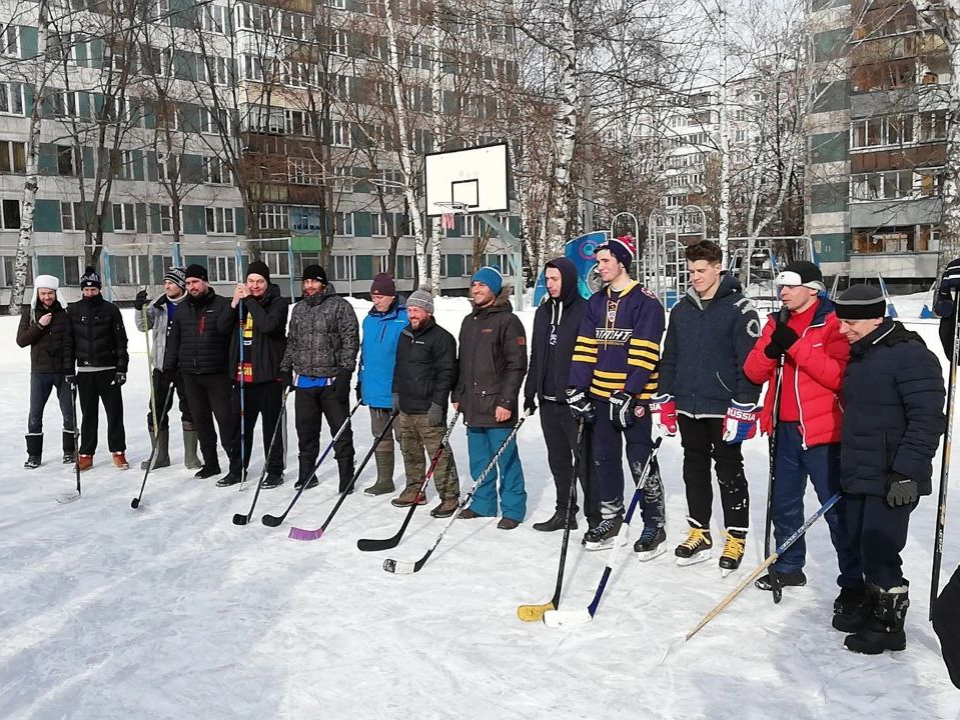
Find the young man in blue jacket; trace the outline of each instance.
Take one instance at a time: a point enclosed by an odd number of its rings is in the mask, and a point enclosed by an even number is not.
[[[379,273],[372,279],[371,298],[373,306],[363,321],[358,374],[357,399],[369,407],[372,433],[375,439],[383,430],[392,413],[393,403],[392,387],[397,347],[400,335],[408,323],[408,315],[401,298],[397,294],[393,277],[387,273]],[[394,422],[391,430],[377,446],[374,453],[377,470],[377,480],[374,484],[363,491],[371,496],[394,492],[395,442],[399,442],[399,422]]]
[[[733,571],[740,567],[749,523],[749,495],[740,443],[756,433],[757,402],[761,388],[744,377],[743,364],[760,334],[759,317],[736,278],[723,272],[721,247],[710,240],[687,247],[685,253],[691,288],[672,310],[659,369],[658,397],[654,398],[654,420],[671,436],[680,431],[683,450],[683,477],[687,492],[689,537],[675,549],[678,565],[688,565],[711,558],[713,544],[710,528],[713,498],[711,459],[715,465],[726,530],[726,541],[719,563],[721,571]]]

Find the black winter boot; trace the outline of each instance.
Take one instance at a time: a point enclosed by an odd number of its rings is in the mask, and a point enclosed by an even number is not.
[[[534,530],[542,532],[552,532],[565,529],[566,525],[566,510],[557,510],[552,517],[542,522],[536,523],[532,526]],[[569,530],[578,530],[578,524],[575,516],[571,513]]]
[[[847,649],[853,652],[872,655],[881,653],[887,650],[898,651],[905,649],[905,634],[903,630],[906,612],[909,606],[908,586],[905,580],[904,585],[886,590],[878,590],[875,600],[870,609],[870,616],[861,630],[845,639],[844,644]]]
[[[62,431],[62,449],[63,453],[62,462],[65,465],[73,465],[76,461],[76,448],[75,435],[73,431]]]
[[[351,484],[355,470],[354,455],[337,458],[339,477],[339,492],[343,493]],[[355,490],[350,486],[350,491],[351,493]]]
[[[845,633],[858,633],[866,626],[871,614],[871,609],[876,600],[874,587],[865,584],[854,588],[841,588],[839,594],[834,602],[834,613],[832,621],[832,628]]]
[[[27,449],[28,457],[23,466],[28,469],[33,469],[38,468],[41,464],[43,438],[43,434],[27,434],[25,437]]]

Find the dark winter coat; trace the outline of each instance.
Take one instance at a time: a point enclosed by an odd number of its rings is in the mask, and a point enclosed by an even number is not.
[[[304,298],[294,305],[290,322],[287,345],[281,364],[281,371],[293,370],[299,375],[311,377],[334,377],[341,372],[352,373],[355,367],[359,346],[359,324],[354,310],[346,300],[329,292],[329,287],[324,293]]]
[[[518,417],[518,399],[527,365],[525,332],[519,319],[511,310],[507,293],[504,289],[491,306],[474,309],[463,321],[459,335],[458,382],[452,397],[453,402],[458,403],[466,423],[473,427],[509,427],[516,424]],[[499,406],[509,410],[513,413],[505,423],[496,423],[495,408]]]
[[[659,369],[658,393],[674,396],[678,412],[695,417],[724,417],[731,401],[748,404],[757,403],[761,386],[753,383],[744,375],[743,366],[747,356],[760,335],[760,320],[749,299],[743,295],[740,281],[724,273],[715,295],[705,308],[693,287],[671,311]]]
[[[402,412],[410,414],[423,414],[428,411],[432,402],[446,409],[450,393],[457,381],[457,347],[455,338],[430,317],[416,331],[409,325],[402,331],[397,344],[393,376],[392,391],[399,396],[399,407]]]
[[[949,361],[952,357],[954,344],[954,334],[957,318],[955,303],[950,290],[945,288],[939,281],[935,298],[933,310],[940,318],[939,333],[945,356]],[[944,270],[944,274],[957,268],[960,264],[960,257],[950,262]]]
[[[29,306],[24,308],[20,320],[16,340],[19,347],[31,347],[31,371],[36,372],[69,374],[72,370],[72,363],[68,362],[65,349],[70,329],[69,317],[59,301],[55,301],[49,309],[39,303],[35,309]],[[39,318],[48,313],[52,313],[51,323],[45,327],[39,324]]]
[[[70,304],[67,309],[71,332],[67,334],[65,346],[66,361],[72,369],[74,361],[78,367],[115,367],[118,372],[126,373],[129,361],[127,346],[128,342],[122,317],[119,308],[99,295]]]
[[[179,368],[185,374],[214,374],[228,371],[231,345],[236,345],[238,341],[238,326],[237,315],[227,298],[218,295],[210,287],[205,295],[198,297],[189,296],[180,305],[169,328],[164,360],[164,371],[169,372]]]
[[[275,381],[280,377],[280,366],[286,347],[286,330],[289,302],[282,294],[278,285],[270,283],[261,299],[248,295],[236,309],[242,308],[244,321],[248,317],[252,318],[252,344],[245,348],[244,362],[251,362],[253,377],[247,377],[244,381],[256,383]],[[239,345],[237,341],[230,344],[230,368],[237,367],[239,359]]]
[[[529,368],[524,389],[525,398],[529,400],[535,397],[542,399],[544,395],[544,387],[552,388],[552,398],[562,400],[565,396],[573,353],[582,320],[588,304],[579,292],[577,268],[568,258],[559,258],[549,263],[547,267],[555,267],[561,273],[561,295],[556,300],[548,296],[535,313],[532,333]],[[551,344],[551,328],[555,328],[555,339]],[[549,364],[552,378],[545,378]],[[549,352],[553,353],[552,361],[548,362]]]
[[[844,418],[841,443],[841,483],[845,492],[858,494],[885,495],[888,476],[894,471],[916,481],[921,495],[931,494],[932,461],[945,428],[943,409],[945,394],[939,361],[916,333],[906,330],[900,323],[887,318],[880,327],[853,345],[843,382]]]

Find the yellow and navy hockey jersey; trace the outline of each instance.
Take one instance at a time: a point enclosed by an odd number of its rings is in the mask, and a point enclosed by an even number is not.
[[[575,345],[569,380],[570,387],[588,388],[594,398],[606,401],[614,393],[621,390],[636,395],[641,402],[648,402],[657,392],[657,366],[660,355],[660,345],[665,325],[664,308],[651,292],[635,281],[618,293],[608,287],[591,296]]]

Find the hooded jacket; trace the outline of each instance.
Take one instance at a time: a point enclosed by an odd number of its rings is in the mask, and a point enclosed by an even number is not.
[[[931,494],[932,461],[945,428],[943,409],[945,394],[940,363],[916,333],[906,330],[901,324],[887,317],[876,330],[852,345],[843,383],[844,415],[841,446],[841,485],[847,493],[885,495],[887,479],[892,471],[917,481],[921,495]]]
[[[213,374],[227,371],[231,344],[236,345],[238,332],[237,315],[227,298],[217,295],[211,287],[206,293],[198,298],[188,294],[187,299],[179,306],[169,329],[164,358],[164,371],[169,372],[177,369],[186,374]]]
[[[135,312],[136,325],[139,331],[144,332],[154,329],[152,352],[152,360],[154,368],[162,371],[168,331],[176,310],[181,303],[185,301],[188,296],[186,292],[174,300],[163,294],[148,306],[145,323],[143,311]]]
[[[263,296],[256,298],[251,295],[246,297],[238,307],[243,310],[245,347],[244,348],[244,363],[250,363],[250,373],[245,378],[246,383],[274,382],[280,377],[280,365],[285,352],[287,339],[286,330],[289,302],[282,294],[278,285],[269,283]],[[238,367],[239,359],[239,343],[235,341],[230,344],[230,369]]]
[[[67,335],[64,345],[67,366],[72,369],[74,361],[78,367],[115,368],[117,372],[126,373],[129,360],[125,328],[119,308],[99,295],[92,297],[84,298],[68,306],[67,313],[70,323],[70,331]]]
[[[519,318],[511,311],[508,288],[504,288],[491,306],[475,308],[462,322],[459,336],[458,383],[451,398],[459,407],[467,424],[477,428],[511,427],[517,423],[519,393],[527,367],[525,332]],[[506,422],[496,423],[495,410],[498,406],[509,410],[513,413]]]
[[[561,293],[559,298],[553,299],[548,294],[536,311],[532,330],[529,368],[524,389],[525,398],[529,401],[536,397],[543,401],[544,397],[564,403],[574,348],[581,323],[588,303],[579,293],[579,276],[574,262],[564,257],[546,263],[545,268],[556,268],[561,273]]]
[[[16,340],[19,347],[31,347],[31,372],[61,373],[66,374],[72,372],[72,363],[67,362],[66,351],[67,336],[70,332],[70,322],[58,290],[52,307],[47,308],[38,301],[38,288],[34,287],[32,303],[22,309]],[[52,313],[51,323],[45,327],[39,324],[39,318],[48,313]]]
[[[438,325],[432,317],[428,317],[421,327],[415,330],[408,324],[401,333],[397,344],[392,389],[399,397],[399,406],[401,411],[408,414],[425,414],[432,403],[446,409],[450,392],[457,382],[457,352],[456,341],[450,333]]]
[[[760,335],[760,320],[749,299],[742,294],[742,288],[738,279],[724,272],[714,297],[705,306],[692,286],[671,312],[659,368],[658,393],[674,396],[678,412],[694,417],[724,417],[732,401],[750,404],[757,403],[761,388],[746,377],[743,370],[745,360]]]
[[[359,344],[359,324],[352,306],[344,299],[332,293],[328,284],[322,293],[304,298],[294,305],[290,322],[286,349],[281,362],[281,372],[292,370],[298,374],[310,377],[334,377],[341,372],[352,373],[355,367]]]
[[[400,297],[396,296],[386,312],[379,312],[374,305],[362,322],[362,337],[358,375],[363,401],[368,407],[385,409],[392,407],[392,390],[395,364],[399,339],[400,335],[408,325],[407,311]]]

